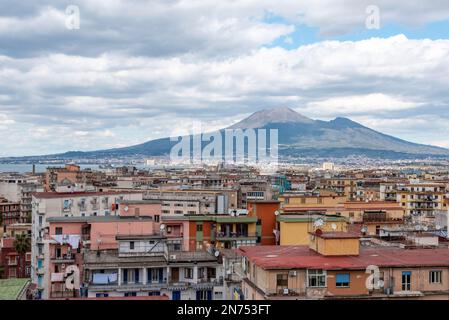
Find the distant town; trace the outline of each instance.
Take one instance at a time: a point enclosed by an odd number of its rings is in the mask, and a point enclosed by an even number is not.
[[[268,175],[253,167],[224,164],[188,166],[171,166],[160,159],[143,159],[136,165],[102,165],[92,169],[73,163],[47,165],[40,173],[32,163],[24,172],[1,172],[0,177],[0,211],[1,215],[0,270],[0,294],[9,299],[105,299],[192,300],[350,299],[446,299],[449,294],[449,240],[448,235],[449,171],[444,160],[424,163],[419,161],[385,161],[354,158],[354,162],[310,162],[306,165],[281,163],[276,173]]]

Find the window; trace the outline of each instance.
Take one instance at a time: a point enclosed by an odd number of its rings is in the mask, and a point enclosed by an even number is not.
[[[341,288],[348,288],[350,283],[350,274],[336,274],[336,287]]]
[[[62,235],[63,233],[63,228],[61,227],[56,227],[55,230],[55,234],[58,235]]]
[[[197,224],[196,227],[197,232],[202,232],[203,230],[203,225],[201,224]]]
[[[196,293],[196,300],[212,300],[212,291],[210,290],[198,290]]]
[[[30,261],[31,261],[31,253],[26,253],[26,258],[25,258],[27,262]]]
[[[407,272],[409,271],[405,272],[402,272],[402,291],[410,291],[411,289],[411,272]]]
[[[157,222],[161,221],[160,220],[160,216],[159,215],[155,215],[154,217],[154,221]]]
[[[196,250],[201,250],[203,249],[203,245],[202,241],[197,241],[196,244]]]
[[[289,288],[288,287],[288,274],[277,274],[276,278],[277,280],[277,289],[278,291]]]
[[[192,279],[193,277],[193,268],[184,268],[184,277],[187,279]]]
[[[56,259],[60,259],[62,257],[61,248],[57,247],[56,249],[55,247],[55,257]]]
[[[109,294],[107,293],[96,293],[96,297],[109,297]]]
[[[14,268],[9,268],[9,278],[15,278],[17,276],[16,271],[16,269]]]
[[[133,297],[137,296],[136,292],[127,292],[123,294],[125,295],[123,296],[128,297]]]
[[[134,241],[131,241],[130,244],[130,250],[134,250],[135,246],[135,245]]]
[[[326,287],[326,271],[322,270],[309,270],[307,271],[308,277],[308,287]]]
[[[9,261],[8,265],[13,266],[13,265],[17,265],[17,256],[11,256],[10,258],[9,256]]]
[[[441,284],[442,282],[442,271],[430,271],[429,274],[429,283],[432,284]]]

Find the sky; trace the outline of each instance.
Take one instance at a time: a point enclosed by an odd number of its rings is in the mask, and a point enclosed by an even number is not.
[[[187,133],[191,126],[200,122],[203,130],[207,131],[226,127],[259,110],[278,107],[289,107],[310,118],[328,120],[341,116],[349,118],[373,129],[410,141],[449,148],[449,1],[445,0],[366,0],[179,0],[69,0],[1,0],[0,5],[0,138],[0,157],[59,153],[71,150],[94,150],[133,145],[157,138]]]

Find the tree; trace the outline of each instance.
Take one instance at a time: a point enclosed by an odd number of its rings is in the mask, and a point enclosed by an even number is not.
[[[25,234],[17,234],[15,238],[13,245],[15,250],[19,255],[19,278],[22,274],[22,258],[26,253],[30,251],[31,247],[31,240],[29,236]]]

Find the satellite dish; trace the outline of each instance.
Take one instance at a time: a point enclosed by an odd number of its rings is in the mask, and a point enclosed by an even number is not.
[[[165,230],[166,226],[165,224],[161,224],[160,226],[160,230],[163,231]]]
[[[436,230],[440,230],[441,228],[441,226],[440,225],[436,225]]]
[[[277,209],[274,213],[277,217],[280,213]]]
[[[219,257],[220,253],[218,250],[214,252],[215,257]]]
[[[426,226],[424,226],[423,229],[424,231],[428,231],[428,227]]]
[[[323,219],[321,218],[319,218],[314,221],[314,225],[315,227],[319,227],[323,225],[324,223]]]
[[[337,229],[337,225],[334,223],[332,223],[331,228],[335,231]]]
[[[128,206],[125,206],[124,209],[125,212],[128,212],[129,208]]]

